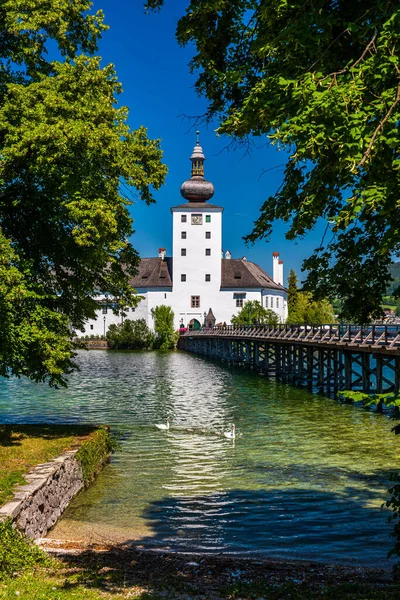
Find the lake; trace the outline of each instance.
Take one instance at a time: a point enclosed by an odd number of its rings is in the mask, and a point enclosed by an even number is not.
[[[392,525],[387,523],[388,511],[380,509],[382,502],[387,498],[388,474],[400,467],[399,439],[389,432],[394,423],[386,416],[352,406],[236,368],[184,353],[81,351],[77,357],[81,370],[70,377],[69,389],[56,390],[24,380],[0,380],[0,423],[66,422],[109,423],[120,438],[120,448],[90,488],[73,501],[49,536],[96,541],[130,541],[139,547],[210,553],[220,552],[389,566],[386,555],[392,543],[389,536]],[[229,431],[231,422],[235,424],[239,437],[234,441],[226,439],[220,432]],[[165,423],[169,415],[173,425],[168,433],[157,430],[155,423]]]

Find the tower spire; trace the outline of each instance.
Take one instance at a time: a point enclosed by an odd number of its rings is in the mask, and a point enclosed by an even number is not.
[[[205,158],[202,147],[200,146],[199,137],[200,132],[196,130],[196,144],[191,155],[190,159],[192,163],[191,175],[191,179],[183,183],[181,187],[181,195],[186,199],[192,202],[204,202],[210,199],[214,193],[214,187],[211,183],[204,179],[204,164]]]

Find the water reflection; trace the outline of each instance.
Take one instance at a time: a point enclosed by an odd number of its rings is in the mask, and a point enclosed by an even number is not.
[[[390,544],[386,513],[379,508],[385,498],[388,473],[398,468],[398,441],[390,432],[392,424],[386,416],[362,410],[271,381],[253,374],[235,370],[182,353],[110,353],[99,351],[80,354],[81,373],[72,376],[68,390],[53,390],[24,381],[0,381],[0,418],[2,422],[107,422],[122,433],[121,448],[90,489],[77,497],[51,535],[99,540],[134,540],[144,546],[213,551],[260,553],[277,556],[383,563]],[[217,434],[226,429],[234,422],[242,435],[234,443]],[[168,434],[155,429],[154,423],[165,422],[167,416],[172,416],[172,428]]]

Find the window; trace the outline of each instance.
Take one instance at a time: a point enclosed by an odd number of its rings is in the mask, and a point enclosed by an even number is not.
[[[265,305],[267,309],[268,307],[268,296],[266,296],[265,301]]]
[[[131,310],[131,312],[135,312],[136,308],[135,310],[135,307],[132,307]]]
[[[205,220],[206,223],[210,223],[211,221],[211,215],[206,215]]]
[[[205,280],[206,282],[210,282],[211,280],[211,275],[209,274],[205,274]]]
[[[90,330],[93,330],[93,325],[90,325]]]
[[[279,308],[279,297],[277,297],[276,300],[276,308]]]
[[[181,256],[186,256],[186,250],[185,248],[181,248]]]
[[[202,225],[202,214],[192,214],[191,219],[192,226],[193,225]]]
[[[187,221],[187,216],[185,215],[181,215],[181,221],[182,223],[186,223]]]
[[[181,282],[186,282],[186,274],[181,274]]]
[[[207,248],[206,250],[205,248],[205,255],[207,256],[211,256],[211,249]]]
[[[211,232],[207,231],[206,233],[205,231],[205,238],[207,239],[211,239]]]
[[[234,277],[236,280],[240,280],[241,278],[241,273],[239,272],[235,272]]]
[[[168,298],[167,297],[167,295],[165,292],[164,294],[164,299]]]
[[[181,234],[181,239],[186,239],[187,235],[186,236],[186,231],[182,231]]]
[[[191,308],[199,308],[200,306],[200,296],[191,296]]]
[[[103,306],[102,309],[102,314],[107,314],[107,310],[108,312],[107,306]]]
[[[234,293],[233,297],[236,302],[236,307],[242,308],[244,306],[244,302],[246,297],[246,294],[244,293]]]

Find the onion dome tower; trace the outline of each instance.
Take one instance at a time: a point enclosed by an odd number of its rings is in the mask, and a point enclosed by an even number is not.
[[[202,148],[199,143],[199,130],[196,133],[196,144],[190,159],[192,162],[192,173],[191,178],[183,183],[180,189],[181,195],[190,202],[203,203],[210,199],[214,194],[214,188],[213,184],[204,178],[204,165],[205,157]]]

